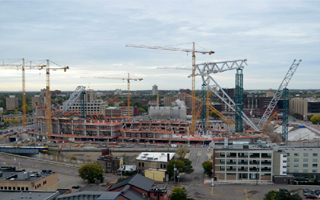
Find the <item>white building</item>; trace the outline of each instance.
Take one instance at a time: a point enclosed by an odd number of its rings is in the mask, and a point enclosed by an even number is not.
[[[152,88],[152,95],[157,95],[158,93],[158,86],[157,85],[153,85]]]
[[[180,119],[185,120],[187,117],[187,110],[185,105],[183,101],[177,100],[175,102],[176,105],[174,106],[160,106],[162,107],[154,106],[150,106],[148,112],[150,118],[155,119]]]

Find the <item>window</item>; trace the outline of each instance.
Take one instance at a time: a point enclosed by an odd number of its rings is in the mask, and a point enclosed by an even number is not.
[[[317,167],[319,165],[317,164],[312,164],[312,167]]]
[[[318,159],[313,159],[313,162],[318,162]]]
[[[300,164],[296,163],[295,162],[294,167],[299,167],[299,165]]]
[[[308,167],[308,163],[304,163],[303,166],[304,167]]]
[[[303,153],[304,158],[305,157],[308,157],[308,153]]]
[[[294,156],[298,156],[298,153],[294,153]]]
[[[318,156],[318,153],[313,153],[313,156]]]
[[[317,173],[317,169],[313,169],[312,172],[313,173]]]
[[[303,162],[308,162],[308,160],[309,159],[305,158],[304,157]]]
[[[300,159],[296,158],[295,157],[294,162],[299,162],[299,160]]]

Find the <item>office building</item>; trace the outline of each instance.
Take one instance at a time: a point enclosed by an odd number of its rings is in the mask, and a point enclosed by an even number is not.
[[[6,97],[6,110],[9,111],[13,111],[17,109],[19,105],[18,103],[18,99],[17,97],[13,95],[8,95],[10,96]]]

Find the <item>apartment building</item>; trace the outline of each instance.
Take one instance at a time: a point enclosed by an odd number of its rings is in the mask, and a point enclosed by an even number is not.
[[[270,148],[261,148],[257,146],[245,145],[231,145],[233,146],[224,147],[220,149],[215,149],[214,153],[214,157],[215,161],[214,164],[215,176],[217,180],[221,182],[240,183],[266,183],[272,181],[273,171],[273,150]]]
[[[287,168],[288,174],[320,174],[320,147],[286,147],[282,149],[287,155],[288,164]]]
[[[18,102],[18,98],[14,95],[8,95],[10,96],[6,97],[6,110],[9,111],[13,111],[17,109],[19,105]]]

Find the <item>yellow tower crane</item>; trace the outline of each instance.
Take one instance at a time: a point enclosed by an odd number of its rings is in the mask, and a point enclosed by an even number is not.
[[[192,115],[191,132],[194,131],[195,131],[196,125],[196,116],[197,112],[196,107],[196,103],[195,96],[196,98],[195,89],[195,81],[196,61],[196,53],[205,54],[206,54],[210,55],[216,53],[213,51],[200,51],[195,49],[195,42],[193,42],[192,45],[192,49],[174,48],[165,47],[157,46],[138,45],[134,45],[130,44],[126,45],[126,47],[140,48],[155,49],[162,50],[175,51],[179,51],[183,52],[192,53],[192,75],[191,73],[192,81]],[[190,133],[193,134],[195,133]]]
[[[46,99],[45,106],[45,115],[47,131],[47,140],[52,134],[52,113],[51,106],[52,108],[51,101],[50,82],[50,70],[56,71],[57,70],[64,70],[64,73],[65,71],[70,68],[68,66],[58,67],[50,67],[50,61],[48,60],[46,60],[46,64],[45,65],[41,65],[37,68],[39,68],[39,70],[45,69],[46,71],[46,94],[45,101]]]
[[[21,63],[17,64],[1,62],[0,66],[4,67],[8,69],[17,68],[17,69],[21,68],[22,74],[22,109],[22,126],[25,130],[27,123],[27,104],[26,97],[25,80],[25,60],[23,57]],[[31,66],[30,67],[31,69]]]
[[[131,100],[130,83],[132,81],[141,81],[144,79],[142,78],[134,78],[130,77],[130,74],[128,73],[127,77],[122,77],[124,78],[118,77],[94,77],[96,78],[105,79],[122,80],[126,80],[127,82],[127,115],[129,119],[131,116],[130,108]]]

